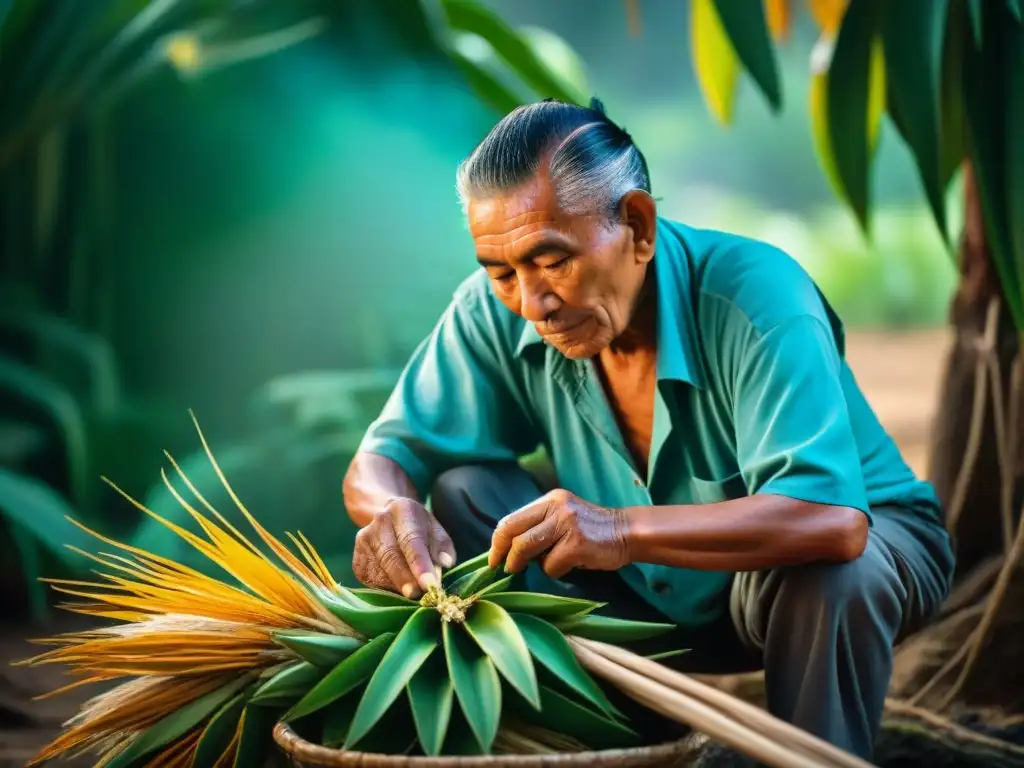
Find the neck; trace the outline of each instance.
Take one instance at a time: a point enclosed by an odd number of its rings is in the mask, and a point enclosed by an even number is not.
[[[657,332],[657,300],[654,270],[649,269],[639,292],[631,321],[625,330],[616,339],[611,346],[613,352],[627,353],[632,352],[653,350],[656,346]]]

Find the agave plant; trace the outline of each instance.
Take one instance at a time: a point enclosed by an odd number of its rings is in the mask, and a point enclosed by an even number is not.
[[[104,567],[99,583],[51,579],[55,591],[85,599],[61,607],[111,622],[108,626],[39,641],[58,646],[21,664],[65,663],[78,679],[48,696],[86,684],[118,682],[89,701],[30,765],[60,756],[96,751],[102,766],[156,765],[243,766],[259,764],[271,750],[272,728],[283,720],[326,746],[367,752],[443,754],[490,754],[518,727],[549,734],[554,742],[598,748],[636,744],[641,738],[577,660],[567,634],[616,644],[650,637],[672,629],[672,625],[621,620],[594,613],[602,604],[586,600],[511,590],[515,578],[488,566],[486,552],[443,573],[442,585],[415,601],[381,589],[344,587],[336,581],[304,535],[288,535],[298,554],[263,528],[233,492],[196,423],[203,448],[232,501],[269,551],[262,550],[207,502],[168,453],[171,464],[204,512],[180,495],[162,471],[164,483],[200,527],[201,536],[160,517],[107,481],[140,510],[167,526],[231,577],[223,581],[77,525],[120,553],[92,553],[72,548]]]

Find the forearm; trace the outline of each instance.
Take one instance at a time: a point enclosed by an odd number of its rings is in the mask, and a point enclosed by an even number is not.
[[[708,505],[630,507],[623,510],[627,519],[630,561],[699,570],[734,571],[751,571],[823,561],[840,562],[854,559],[860,555],[866,543],[868,523],[863,513],[855,509],[814,504],[775,495],[764,494]]]
[[[359,528],[368,525],[375,515],[383,511],[389,499],[397,497],[422,501],[416,488],[408,476],[397,462],[380,455],[362,451],[355,456],[348,469],[343,482],[343,499],[347,513]]]

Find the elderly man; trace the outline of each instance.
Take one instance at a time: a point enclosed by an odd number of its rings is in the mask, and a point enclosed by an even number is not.
[[[680,629],[676,644],[694,649],[677,662],[687,670],[713,672],[763,665],[770,712],[862,757],[870,757],[891,675],[894,643],[933,615],[948,592],[954,560],[933,490],[915,478],[868,405],[845,361],[842,324],[802,267],[774,246],[726,233],[698,229],[658,217],[644,158],[626,132],[609,120],[598,101],[587,108],[549,100],[517,109],[499,122],[459,168],[458,183],[480,267],[460,287],[434,329],[416,350],[388,403],[366,437],[343,482],[346,509],[359,526],[353,566],[361,581],[416,596],[437,580],[437,569],[490,549],[490,563],[523,575],[528,589],[605,600],[612,615],[674,622]],[[548,449],[559,483],[545,494],[517,460],[540,446]]]

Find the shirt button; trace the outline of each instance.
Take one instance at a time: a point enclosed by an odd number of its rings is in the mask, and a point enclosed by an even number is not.
[[[634,485],[639,488],[639,487],[643,487],[644,485],[642,480],[638,478],[634,478]]]

